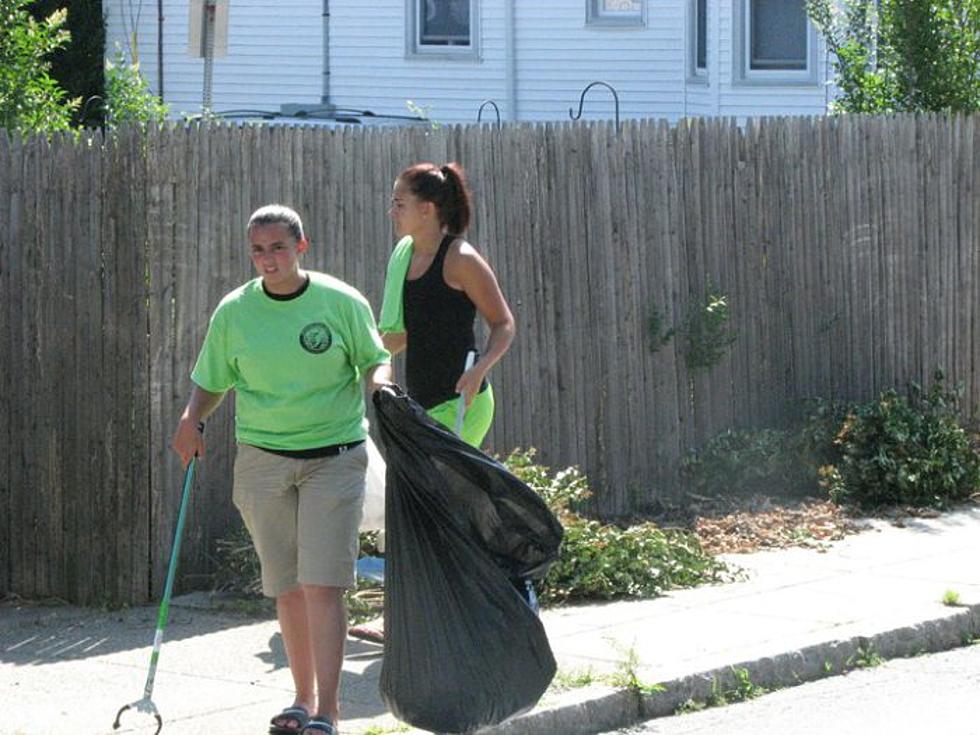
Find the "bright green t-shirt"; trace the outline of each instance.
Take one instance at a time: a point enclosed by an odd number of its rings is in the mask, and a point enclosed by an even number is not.
[[[213,314],[203,346],[191,375],[193,382],[208,392],[219,393],[236,390],[236,437],[239,442],[270,449],[293,450],[309,449],[365,439],[367,433],[362,378],[367,369],[390,361],[390,355],[383,347],[369,303],[356,289],[329,275],[308,271],[310,283],[298,297],[279,301],[266,294],[258,277],[224,296]]]

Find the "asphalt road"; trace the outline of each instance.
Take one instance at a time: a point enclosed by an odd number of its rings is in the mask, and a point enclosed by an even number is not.
[[[907,659],[893,660],[874,667],[771,693],[745,702],[650,721],[640,726],[617,731],[634,735],[787,735],[827,734],[842,735],[887,732],[891,735],[902,733],[941,733],[945,735],[980,735],[980,644],[952,651]]]

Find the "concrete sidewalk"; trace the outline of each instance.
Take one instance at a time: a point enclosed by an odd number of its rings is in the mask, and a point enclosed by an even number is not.
[[[732,668],[744,668],[753,683],[769,688],[820,678],[879,656],[887,658],[955,647],[980,635],[980,508],[968,508],[936,518],[909,520],[903,529],[875,520],[870,530],[836,543],[828,551],[785,550],[725,558],[746,570],[746,581],[675,592],[656,600],[570,607],[544,611],[543,618],[560,668],[556,682],[607,675],[628,666],[643,684],[662,683],[661,692],[641,697],[605,684],[550,691],[535,710],[486,732],[514,735],[596,733],[625,726],[641,719],[669,714],[689,698],[708,699],[713,689],[734,687]],[[0,734],[109,733],[117,708],[142,696],[156,614],[155,606],[111,613],[65,607],[1,607],[0,612]],[[291,682],[275,622],[174,605],[163,647],[153,697],[164,719],[164,733],[265,733],[270,715],[291,701]],[[378,693],[382,647],[350,639],[344,670],[342,731],[347,735],[411,732],[388,713]],[[128,712],[120,732],[152,732],[152,718]],[[946,589],[958,592],[963,606],[947,607],[940,601]]]

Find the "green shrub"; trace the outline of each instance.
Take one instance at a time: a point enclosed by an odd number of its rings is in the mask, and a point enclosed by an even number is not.
[[[574,467],[552,473],[548,468],[534,462],[534,449],[516,450],[504,461],[510,470],[543,498],[562,523],[565,535],[559,558],[538,590],[542,603],[570,600],[603,599],[656,596],[671,588],[692,586],[722,580],[728,568],[703,551],[695,534],[677,530],[661,530],[649,522],[625,528],[588,519],[578,514],[591,494],[586,478]],[[248,596],[261,595],[259,563],[248,533],[239,525],[228,537],[217,542],[217,567],[213,578],[214,588]],[[380,600],[365,583],[347,597],[354,618],[369,617],[380,609]],[[361,534],[362,553],[375,553],[376,534]]]
[[[67,19],[67,10],[62,7],[41,20],[35,20],[28,11],[29,2],[25,0],[0,0],[0,103],[0,129],[30,133],[46,133],[69,130],[73,111],[78,107],[80,100],[68,98],[67,94],[50,74],[52,54],[69,43],[70,35],[64,27]]]
[[[730,346],[736,339],[736,334],[731,327],[732,311],[728,301],[728,296],[722,293],[714,285],[709,285],[703,299],[692,303],[688,308],[681,324],[667,328],[665,315],[657,304],[652,305],[647,324],[651,352],[656,352],[677,335],[681,342],[679,349],[689,370],[709,370],[721,361]]]
[[[244,526],[239,521],[227,537],[216,541],[216,563],[212,581],[214,589],[228,592],[244,597],[261,597],[261,582],[259,561],[250,536]]]
[[[810,475],[814,478],[818,477],[820,467],[830,464],[835,464],[841,459],[841,451],[836,439],[846,417],[853,409],[853,404],[829,399],[811,399],[804,401],[805,416],[794,438],[797,452],[802,462],[806,463]]]
[[[834,440],[840,452],[840,461],[822,468],[822,482],[835,502],[856,504],[865,508],[887,505],[907,505],[919,507],[943,507],[954,501],[967,498],[980,487],[980,459],[959,420],[958,391],[947,388],[942,373],[937,372],[932,386],[927,392],[918,384],[911,382],[907,398],[890,389],[883,392],[876,401],[852,407]]]
[[[648,522],[626,528],[585,518],[577,512],[591,494],[586,478],[574,467],[551,474],[547,468],[533,462],[534,449],[524,451],[516,450],[504,461],[509,469],[543,498],[562,523],[565,533],[559,556],[537,591],[543,603],[571,600],[604,599],[656,596],[671,588],[688,587],[720,580],[727,571],[725,566],[703,551],[695,534],[679,530],[663,530]]]
[[[803,457],[805,446],[800,433],[768,428],[770,429],[728,430],[712,438],[702,450],[690,452],[681,462],[681,471],[690,491],[707,496],[724,496],[736,494],[770,493],[803,495],[819,489],[815,467]]]
[[[107,126],[116,127],[126,124],[136,124],[161,123],[165,121],[168,110],[168,106],[152,93],[148,83],[142,75],[137,62],[130,63],[122,52],[117,49],[114,61],[105,60],[105,121]]]

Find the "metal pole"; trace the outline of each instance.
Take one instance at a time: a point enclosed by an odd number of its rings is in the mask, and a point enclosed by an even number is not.
[[[215,0],[205,0],[204,5],[203,41],[204,69],[203,99],[202,104],[203,112],[206,116],[211,112],[212,102],[213,70],[216,12]]]
[[[163,8],[163,0],[158,0],[158,18],[157,33],[158,37],[157,56],[157,70],[158,84],[157,95],[161,102],[164,101],[164,55],[163,46],[164,24],[165,18]]]

